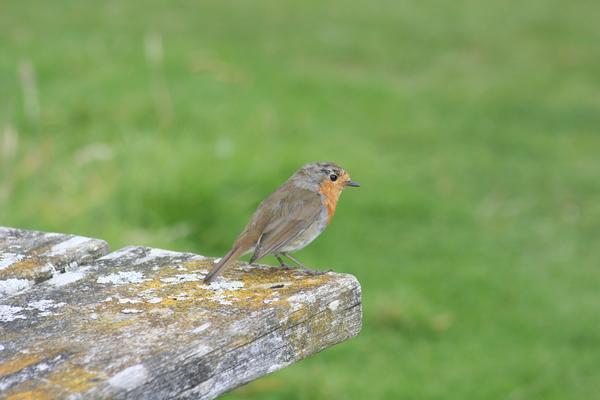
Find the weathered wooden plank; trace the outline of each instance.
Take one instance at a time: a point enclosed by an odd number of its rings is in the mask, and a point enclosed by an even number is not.
[[[330,273],[313,277],[300,271],[288,271],[239,263],[234,269],[208,286],[200,282],[215,260],[200,256],[131,246],[110,254],[75,272],[66,272],[64,281],[49,280],[26,292],[4,300],[0,307],[0,390],[7,396],[35,396],[43,393],[46,398],[107,398],[130,399],[198,398],[209,399],[251,380],[276,370],[357,334],[361,326],[361,296],[359,283],[350,275]]]
[[[73,269],[103,255],[108,252],[108,246],[106,242],[101,240],[78,236],[54,233],[49,233],[0,227],[0,299],[17,293],[30,287],[34,284],[49,279],[55,275],[63,272],[68,269]]]

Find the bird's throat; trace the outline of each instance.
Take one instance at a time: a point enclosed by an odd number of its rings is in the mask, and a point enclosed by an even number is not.
[[[329,224],[335,212],[338,200],[341,194],[342,188],[337,185],[333,182],[326,180],[320,186],[319,192],[322,196],[322,204],[326,207],[327,211],[327,223]]]

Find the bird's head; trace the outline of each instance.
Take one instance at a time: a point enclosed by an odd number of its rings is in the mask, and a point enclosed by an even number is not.
[[[343,168],[332,162],[316,162],[304,165],[300,170],[296,172],[292,178],[295,183],[310,189],[320,190],[325,189],[340,192],[347,186],[354,187],[360,187],[358,183],[351,180],[349,175]]]

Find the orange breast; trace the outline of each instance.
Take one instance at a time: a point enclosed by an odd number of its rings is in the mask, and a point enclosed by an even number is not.
[[[326,207],[328,216],[327,223],[330,222],[335,212],[338,200],[340,196],[343,186],[341,187],[334,182],[328,180],[324,180],[320,187],[319,192],[323,197],[322,201],[324,206]]]

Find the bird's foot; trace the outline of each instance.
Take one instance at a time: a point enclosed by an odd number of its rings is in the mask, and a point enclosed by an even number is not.
[[[295,267],[286,264],[283,260],[279,254],[275,254],[275,257],[278,261],[282,270],[290,270],[294,268]]]

